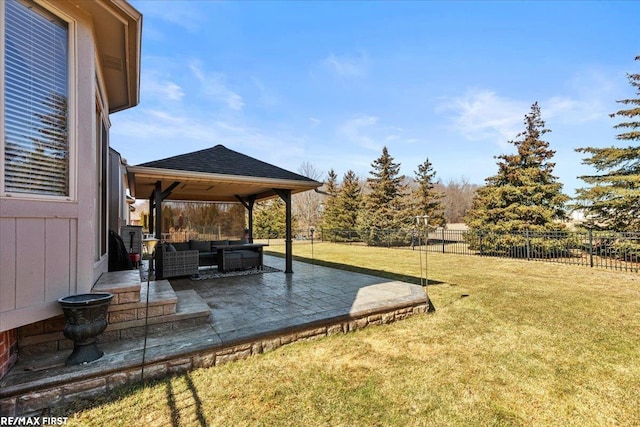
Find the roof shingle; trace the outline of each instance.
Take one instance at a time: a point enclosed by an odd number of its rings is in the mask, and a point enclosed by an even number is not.
[[[300,175],[229,149],[220,144],[213,147],[193,152],[141,164],[137,166],[154,168],[230,175],[245,176],[312,182],[316,182],[310,178]]]

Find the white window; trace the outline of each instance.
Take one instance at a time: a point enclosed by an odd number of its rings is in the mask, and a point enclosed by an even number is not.
[[[69,92],[69,24],[35,3],[19,0],[4,0],[4,65],[4,91],[3,108],[4,120],[4,141],[0,141],[0,171],[1,193],[69,197],[71,192],[70,183]]]

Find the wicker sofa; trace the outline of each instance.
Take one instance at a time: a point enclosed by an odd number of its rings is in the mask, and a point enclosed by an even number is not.
[[[177,251],[169,245],[157,245],[155,253],[155,273],[156,279],[165,279],[171,277],[194,275],[198,275],[199,261],[199,252],[196,250]]]
[[[219,270],[224,271],[262,267],[262,255],[260,251],[248,249],[236,248],[225,250],[220,254],[217,248],[224,246],[228,246],[241,245],[247,242],[243,240],[221,240],[207,241],[191,240],[188,242],[173,243],[168,246],[167,250],[176,253],[198,251],[198,266],[202,267],[218,265]]]
[[[210,266],[217,265],[218,261],[218,257],[217,250],[213,247],[221,245],[228,245],[230,241],[226,240],[203,241],[197,240],[191,240],[187,242],[180,242],[172,243],[171,245],[177,252],[198,250],[198,266]]]

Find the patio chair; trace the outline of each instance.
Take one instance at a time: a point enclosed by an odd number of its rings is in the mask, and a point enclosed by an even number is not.
[[[177,251],[171,245],[159,245],[156,249],[156,279],[163,279],[173,277],[193,275],[198,275],[199,259],[199,250],[193,250]]]

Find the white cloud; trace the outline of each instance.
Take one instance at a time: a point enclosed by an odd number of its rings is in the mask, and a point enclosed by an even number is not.
[[[197,31],[205,22],[206,16],[198,8],[196,2],[181,1],[179,2],[157,1],[136,2],[132,4],[145,15],[151,16],[185,29],[191,32]]]
[[[444,100],[436,107],[437,112],[449,116],[449,125],[452,130],[464,136],[467,140],[476,141],[491,140],[502,146],[509,140],[513,140],[518,133],[524,130],[524,116],[530,112],[530,106],[535,100],[525,101],[498,96],[495,92],[485,89],[469,90],[462,96]],[[541,110],[542,118],[551,130],[558,125],[582,125],[586,123],[606,119],[612,108],[611,100],[615,99],[618,86],[607,74],[596,70],[584,70],[567,82],[565,91],[569,94],[555,95],[537,100]]]
[[[524,116],[528,111],[527,103],[500,97],[490,90],[472,90],[462,97],[455,98],[444,101],[438,106],[437,111],[442,113],[451,112],[451,129],[461,134],[468,140],[477,141],[490,139],[502,144],[514,138],[521,129]]]
[[[372,116],[360,116],[355,118],[348,120],[341,125],[338,130],[338,133],[349,141],[355,143],[361,147],[373,150],[381,150],[382,146],[373,138],[366,134],[371,131],[378,122],[378,117]]]
[[[318,126],[322,123],[322,120],[319,119],[314,117],[309,117],[309,120],[308,118],[311,127],[314,128]]]
[[[192,73],[201,84],[202,92],[206,95],[213,97],[216,100],[225,104],[230,110],[241,111],[245,105],[242,97],[227,86],[225,74],[219,73],[206,74],[197,63],[192,63],[189,67]]]
[[[557,96],[545,101],[543,117],[552,118],[557,118],[566,122],[574,124],[582,123],[594,120],[601,119],[607,115],[603,110],[601,103],[594,99],[590,100],[578,100],[566,97]]]
[[[259,129],[246,125],[240,121],[231,121],[197,111],[188,111],[184,112],[143,108],[139,107],[128,114],[112,116],[111,146],[127,153],[127,159],[132,165],[211,147],[220,144],[276,165],[292,170],[306,158],[304,151],[304,142],[285,129]]]
[[[582,124],[593,121],[607,119],[613,107],[613,103],[617,96],[616,92],[620,86],[619,77],[596,69],[586,69],[573,76],[568,83],[568,90],[573,94],[569,96],[554,96],[540,104],[544,115],[569,124]]]
[[[154,99],[175,101],[179,101],[185,96],[181,86],[174,82],[167,79],[163,78],[153,71],[143,73],[141,88],[141,95],[143,98],[148,97]]]
[[[381,123],[380,118],[372,115],[360,115],[343,122],[337,129],[338,137],[341,139],[354,144],[365,149],[375,151],[381,151],[383,146],[387,147],[413,144],[417,141],[415,138],[407,137],[405,129],[396,126],[392,126]]]
[[[325,66],[334,73],[340,76],[351,77],[363,76],[366,73],[368,61],[367,56],[363,53],[357,56],[338,56],[332,53],[328,57],[323,60]]]

